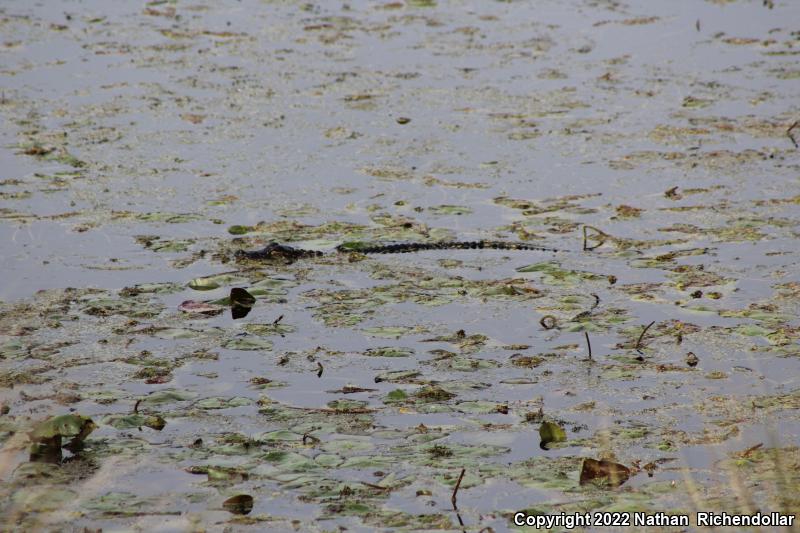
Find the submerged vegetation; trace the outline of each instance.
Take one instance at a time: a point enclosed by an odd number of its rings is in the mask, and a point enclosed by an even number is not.
[[[0,110],[9,127],[3,133],[0,222],[5,277],[0,303],[0,497],[4,529],[99,528],[502,531],[515,528],[512,516],[600,511],[798,513],[800,481],[800,282],[796,275],[800,196],[794,28],[784,25],[797,6],[697,1],[697,17],[647,3],[577,2],[585,17],[577,20],[556,3],[488,2],[472,10],[441,0],[330,5],[264,1],[249,6],[157,0],[133,7],[91,2],[58,10],[12,3],[0,10],[4,81]],[[427,250],[413,255],[365,255],[364,243],[438,243],[451,240],[520,242],[566,253],[502,249]],[[347,251],[266,263],[235,261],[236,251],[258,249],[274,241],[313,251]]]

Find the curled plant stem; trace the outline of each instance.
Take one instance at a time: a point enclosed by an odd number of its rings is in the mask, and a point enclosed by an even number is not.
[[[656,321],[653,321],[647,325],[643,330],[640,335],[636,343],[635,349],[638,353],[642,354],[640,347],[641,347],[641,342],[644,337],[644,336],[649,329],[655,322]]]
[[[604,232],[593,226],[588,225],[584,225],[582,230],[583,232],[583,251],[590,251],[598,248],[603,245],[609,236],[609,235]],[[598,235],[594,237],[599,243],[593,246],[588,246],[589,234],[588,236],[587,230],[592,230]]]
[[[540,319],[540,324],[544,329],[549,330],[555,328],[557,325],[557,320],[554,316],[550,315],[546,315]]]
[[[792,133],[792,130],[796,128],[799,124],[800,126],[800,121],[796,121],[787,129],[786,133],[789,138],[792,142],[795,148],[800,148],[796,139]]]

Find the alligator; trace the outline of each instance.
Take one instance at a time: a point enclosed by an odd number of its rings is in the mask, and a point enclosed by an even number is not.
[[[541,251],[557,253],[563,251],[558,249],[518,242],[486,240],[476,241],[447,241],[424,243],[413,242],[409,243],[387,244],[377,244],[357,242],[349,242],[341,244],[334,249],[334,253],[389,254],[406,253],[430,250],[471,249],[515,250],[536,251]],[[244,250],[237,250],[234,257],[240,261],[245,260],[265,262],[281,262],[292,263],[300,259],[318,257],[325,255],[322,251],[299,248],[271,241],[265,248],[250,251]]]

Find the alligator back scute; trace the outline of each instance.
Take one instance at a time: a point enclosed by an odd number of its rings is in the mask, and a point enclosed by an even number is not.
[[[271,242],[262,249],[250,251],[242,250],[236,251],[235,256],[237,260],[246,260],[276,262],[279,261],[290,263],[302,258],[315,257],[323,255],[320,251],[297,248],[275,242]]]
[[[390,254],[407,253],[430,250],[463,249],[527,250],[532,251],[560,252],[558,249],[517,242],[477,240],[479,241],[446,241],[422,243],[413,242],[409,243],[386,244],[344,243],[335,248],[337,253]],[[316,257],[324,255],[320,251],[297,248],[275,242],[272,242],[262,249],[252,251],[238,250],[235,254],[236,259],[241,260],[268,261],[275,262],[280,261],[290,263],[303,258]]]

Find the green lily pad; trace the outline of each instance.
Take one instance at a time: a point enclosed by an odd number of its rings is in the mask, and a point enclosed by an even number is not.
[[[276,431],[267,432],[257,436],[255,440],[264,443],[273,443],[277,441],[294,442],[302,442],[303,438],[303,435],[290,430],[274,430]]]
[[[261,336],[287,335],[296,331],[295,327],[291,325],[280,323],[259,324],[251,323],[245,325],[243,329],[249,333]]]
[[[222,348],[234,350],[252,351],[259,350],[270,351],[273,347],[273,343],[269,340],[257,337],[247,336],[245,337],[238,337],[225,340],[221,345]]]
[[[13,493],[11,500],[14,506],[19,512],[30,513],[40,513],[52,511],[57,511],[76,501],[79,496],[77,492],[64,488],[48,486],[33,486],[31,487],[23,487]]]
[[[455,405],[455,410],[459,412],[470,414],[485,414],[501,412],[507,412],[508,408],[506,404],[482,400],[477,400],[475,401],[468,401],[460,402]]]
[[[109,425],[117,429],[129,429],[147,427],[160,431],[166,426],[166,422],[161,416],[153,415],[132,414],[128,415],[112,415],[105,417],[102,421],[103,424]]]
[[[542,282],[549,285],[573,287],[584,281],[609,281],[609,277],[589,272],[566,269],[561,268],[557,262],[550,261],[537,263],[522,267],[517,268],[516,271],[522,273],[543,273]]]
[[[409,398],[406,392],[400,389],[395,389],[387,394],[383,401],[386,404],[397,403],[406,401]]]
[[[43,442],[63,438],[71,438],[79,442],[83,440],[97,427],[90,418],[76,414],[66,414],[51,418],[36,425],[29,434],[31,441],[36,442]]]
[[[567,438],[565,430],[555,423],[546,421],[541,424],[539,429],[540,439],[540,446],[546,448],[550,443],[565,442]]]
[[[329,453],[336,453],[344,455],[356,452],[362,452],[374,449],[375,445],[366,439],[334,439],[336,440],[326,441],[321,447],[321,449]]]
[[[207,410],[224,409],[251,405],[253,402],[251,399],[243,397],[223,398],[225,397],[211,397],[209,398],[202,399],[195,402],[194,406],[198,408]]]
[[[381,347],[377,348],[371,348],[365,351],[364,355],[371,357],[406,357],[413,356],[415,352],[412,348],[394,347]]]
[[[228,232],[233,235],[242,235],[253,231],[256,229],[252,226],[238,225],[233,225],[228,228]]]
[[[157,328],[149,334],[156,338],[169,340],[186,339],[191,339],[204,336],[203,331],[187,328],[179,328]]]
[[[197,397],[195,393],[187,391],[181,391],[173,389],[166,389],[154,392],[142,399],[141,405],[149,405],[151,406],[191,400]]]
[[[430,207],[427,209],[431,212],[436,215],[464,215],[472,213],[472,210],[468,207],[464,206],[450,205],[439,205],[441,206]]]
[[[374,380],[377,383],[383,382],[396,383],[408,383],[412,382],[421,375],[421,372],[416,370],[399,370],[397,371],[390,371],[382,373],[375,377]]]
[[[327,406],[332,409],[336,411],[362,411],[368,406],[369,402],[361,400],[339,399],[328,402]]]
[[[217,281],[212,278],[196,278],[188,282],[187,286],[193,290],[202,291],[207,291],[216,289],[221,286]]]
[[[318,469],[319,465],[313,460],[299,453],[279,450],[269,452],[261,457],[262,460],[284,472],[304,472]]]
[[[379,327],[368,327],[361,330],[368,335],[374,337],[394,339],[398,339],[402,336],[414,330],[414,328],[401,326],[383,326]]]

